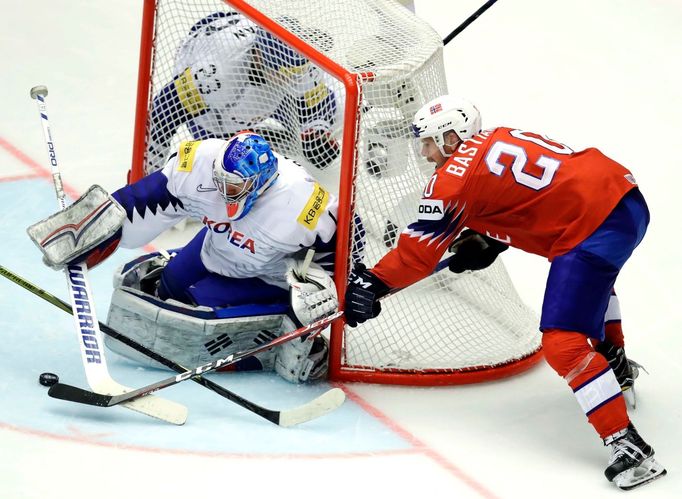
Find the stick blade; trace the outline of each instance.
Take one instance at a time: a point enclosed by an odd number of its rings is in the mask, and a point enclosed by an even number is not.
[[[345,393],[339,388],[333,388],[315,399],[304,405],[290,410],[281,411],[279,423],[279,426],[286,427],[297,425],[323,416],[331,412],[341,406],[345,400]]]
[[[147,395],[121,404],[122,407],[177,425],[182,425],[186,422],[188,415],[187,407],[178,403],[151,395]],[[111,407],[116,405],[115,395],[107,395],[86,390],[67,384],[57,383],[48,390],[49,397],[83,404],[104,407]],[[116,391],[101,387],[103,391],[111,393]]]
[[[188,410],[186,406],[170,400],[157,397],[153,395],[147,395],[121,404],[122,407],[177,425],[182,425],[186,422],[188,415]]]
[[[52,385],[48,391],[48,395],[53,398],[80,403],[83,404],[104,407],[109,407],[113,395],[104,395],[79,388],[68,384],[57,383]]]

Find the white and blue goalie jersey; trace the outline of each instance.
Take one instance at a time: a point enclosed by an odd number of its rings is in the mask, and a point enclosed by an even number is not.
[[[150,242],[161,233],[187,217],[199,221],[208,229],[201,252],[202,263],[209,271],[229,277],[244,278],[258,277],[268,283],[286,288],[284,259],[304,248],[315,247],[319,256],[330,255],[334,248],[338,205],[337,198],[317,182],[298,164],[276,153],[279,177],[256,201],[250,212],[240,220],[228,221],[225,202],[213,184],[212,164],[224,142],[216,138],[200,141],[184,141],[163,169],[117,191],[113,195],[126,211],[127,217],[123,225],[120,246],[128,248],[138,248]]]

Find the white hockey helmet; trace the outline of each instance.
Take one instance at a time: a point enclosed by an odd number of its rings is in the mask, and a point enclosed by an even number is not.
[[[411,130],[418,139],[432,137],[443,156],[448,156],[444,149],[445,142],[444,134],[449,131],[454,131],[461,140],[469,139],[481,131],[481,117],[477,108],[471,103],[465,99],[448,95],[444,95],[428,102],[419,109],[415,115]]]

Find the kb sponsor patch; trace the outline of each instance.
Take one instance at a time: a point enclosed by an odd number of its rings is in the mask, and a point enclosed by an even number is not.
[[[315,229],[319,220],[320,214],[324,211],[329,200],[329,194],[319,183],[315,183],[313,192],[307,203],[301,212],[297,219],[300,224],[311,230]]]
[[[418,220],[440,220],[444,217],[443,200],[421,199],[419,206],[418,213]]]
[[[178,171],[191,172],[193,167],[193,164],[197,148],[201,141],[182,141],[179,148],[179,154],[177,168]]]
[[[184,72],[175,79],[174,83],[176,92],[181,103],[185,110],[189,115],[194,116],[205,110],[207,106],[203,99],[194,82],[194,78],[189,67]]]

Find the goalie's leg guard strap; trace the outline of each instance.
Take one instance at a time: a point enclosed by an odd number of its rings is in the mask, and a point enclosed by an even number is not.
[[[615,376],[606,359],[590,347],[585,336],[581,333],[554,329],[543,332],[542,346],[548,364],[561,376],[565,378],[590,422],[602,438],[624,429],[629,423],[625,402]]]

